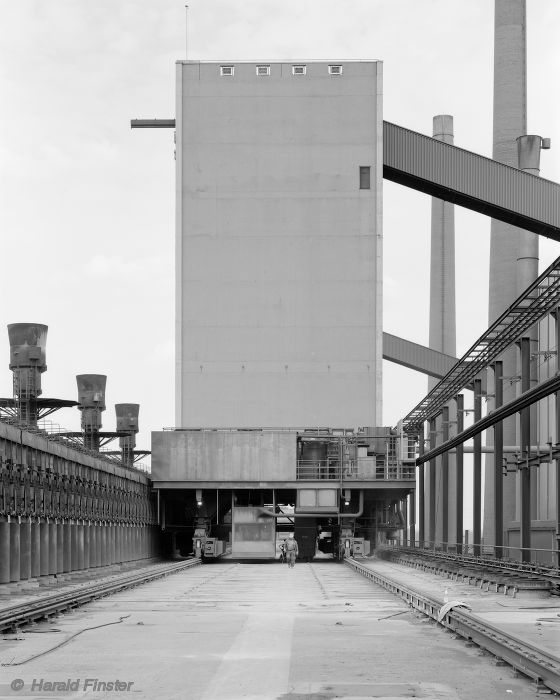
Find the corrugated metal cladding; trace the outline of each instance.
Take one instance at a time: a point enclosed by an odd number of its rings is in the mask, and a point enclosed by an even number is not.
[[[433,377],[438,378],[443,378],[458,361],[454,358],[442,353],[385,332],[383,334],[383,358],[406,367],[411,368]]]
[[[468,197],[485,202],[560,229],[560,185],[548,180],[524,172],[490,159],[385,121],[383,125],[384,147],[384,165],[426,181],[435,183],[449,190],[454,190]]]

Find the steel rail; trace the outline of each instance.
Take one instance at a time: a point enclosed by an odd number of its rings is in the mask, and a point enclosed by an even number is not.
[[[390,550],[393,555],[405,554],[412,555],[420,560],[429,558],[463,564],[495,569],[499,571],[506,571],[515,573],[519,575],[536,575],[556,581],[560,579],[560,569],[536,562],[523,562],[506,558],[502,559],[497,559],[482,555],[480,556],[440,551],[427,548],[396,547]]]
[[[511,635],[470,614],[458,609],[453,609],[438,623],[507,663],[516,670],[555,691],[560,694],[560,659],[549,653]],[[345,560],[345,564],[373,582],[403,599],[410,606],[438,622],[438,615],[443,603],[418,592],[370,569],[352,558]]]
[[[81,588],[44,596],[39,599],[0,609],[0,631],[13,629],[38,619],[45,618],[71,608],[77,607],[99,598],[173,574],[200,564],[200,558],[177,563],[157,565],[148,571],[135,572],[118,575],[100,583],[87,584]]]

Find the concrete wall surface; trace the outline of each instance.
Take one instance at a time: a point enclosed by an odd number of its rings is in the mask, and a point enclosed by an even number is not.
[[[296,433],[191,431],[152,432],[152,480],[157,481],[194,481],[198,480],[211,481],[271,481],[296,480],[297,438]]]
[[[382,158],[381,65],[375,62],[344,62],[342,75],[329,75],[328,63],[308,63],[305,75],[292,75],[292,64],[270,64],[270,75],[257,76],[255,63],[234,63],[234,76],[220,76],[220,63],[180,62],[177,67],[177,427],[287,427],[297,425],[375,425],[380,423],[382,338],[381,301],[381,198]],[[370,167],[370,188],[360,189],[360,167]]]

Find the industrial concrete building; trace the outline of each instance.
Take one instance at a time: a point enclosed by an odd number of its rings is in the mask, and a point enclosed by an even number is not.
[[[176,430],[153,434],[153,480],[160,494],[165,529],[179,538],[178,549],[190,551],[193,534],[228,539],[233,529],[233,554],[274,555],[274,541],[260,553],[236,531],[236,518],[242,518],[243,529],[258,516],[238,509],[263,507],[268,523],[295,509],[295,526],[299,539],[311,538],[310,556],[314,556],[316,534],[329,524],[331,530],[375,540],[404,527],[403,505],[414,484],[414,471],[400,461],[398,438],[387,429],[381,427],[382,294],[382,65],[378,62],[231,63],[186,61],[177,63],[176,159],[177,163],[177,377]]]
[[[177,427],[374,426],[381,419],[382,293],[381,242],[382,125],[381,62],[236,64],[183,62],[177,63],[177,331]]]

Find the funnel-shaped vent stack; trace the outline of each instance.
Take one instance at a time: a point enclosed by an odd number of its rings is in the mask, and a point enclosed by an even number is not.
[[[125,431],[131,433],[125,437],[120,437],[119,442],[123,464],[128,464],[130,467],[134,462],[134,449],[136,446],[136,434],[139,430],[138,425],[138,414],[140,411],[140,404],[134,403],[118,403],[114,405],[117,416],[117,432]]]
[[[13,389],[14,401],[18,420],[27,426],[36,427],[37,423],[37,397],[41,395],[41,373],[47,370],[46,359],[46,343],[48,326],[42,324],[28,323],[8,324],[8,331],[10,346],[10,368],[13,372]]]
[[[139,430],[139,404],[126,403],[115,405],[116,417],[116,426],[117,432],[128,432],[129,435],[120,437],[119,441],[123,463],[131,466],[134,462],[134,449],[136,445],[136,435]]]
[[[97,451],[99,451],[100,445],[100,430],[102,426],[102,413],[106,408],[105,403],[106,375],[88,374],[77,375],[78,395],[78,408],[81,412],[81,424],[84,437],[84,447]]]

